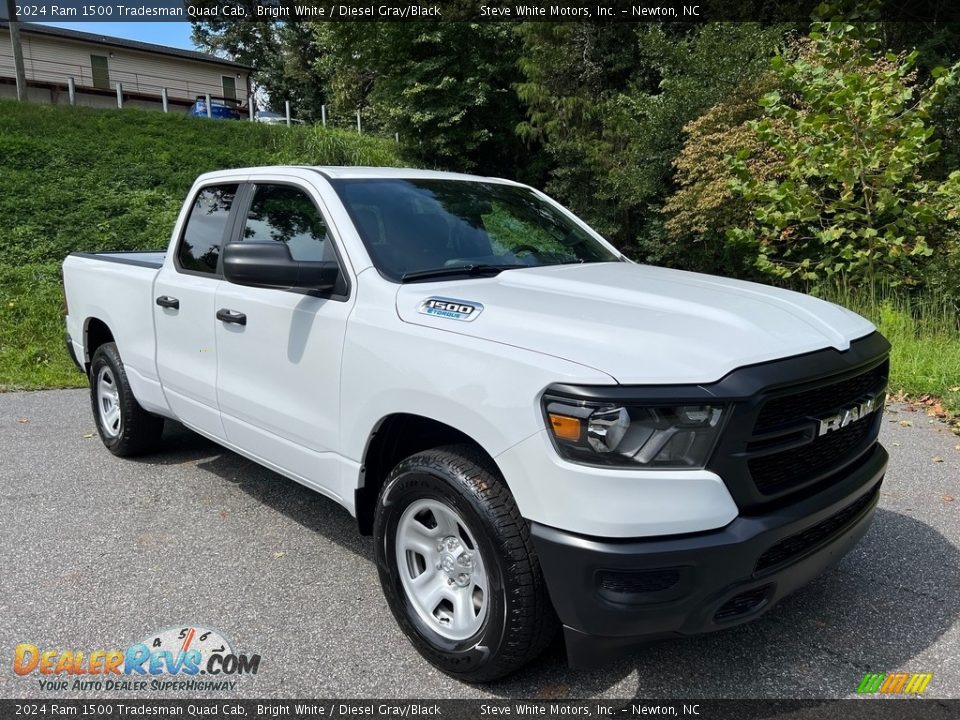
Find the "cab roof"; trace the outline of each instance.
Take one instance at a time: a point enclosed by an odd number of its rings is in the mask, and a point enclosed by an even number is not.
[[[506,179],[450,172],[409,168],[342,166],[313,166],[285,165],[239,168],[205,173],[200,179],[209,179],[231,177],[249,174],[286,174],[292,171],[299,175],[303,171],[314,171],[330,179],[437,179],[471,181],[483,181],[516,184]]]

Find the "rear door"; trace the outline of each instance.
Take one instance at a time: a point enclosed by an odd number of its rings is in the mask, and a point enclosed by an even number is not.
[[[320,195],[307,183],[291,179],[262,179],[253,176],[238,224],[239,242],[286,242],[295,261],[338,261],[341,277],[335,290],[323,294],[301,290],[243,287],[224,281],[218,290],[216,306],[226,319],[216,322],[218,357],[218,400],[228,441],[312,487],[338,499],[342,498],[339,447],[339,397],[340,365],[347,320],[352,304],[348,275],[326,212],[322,211]],[[230,320],[243,315],[243,324]]]
[[[222,283],[220,261],[222,247],[233,227],[240,183],[211,183],[196,190],[172,257],[168,257],[154,284],[154,314],[157,343],[157,369],[169,407],[185,425],[217,439],[225,438],[216,397],[217,356],[216,335],[216,291]]]

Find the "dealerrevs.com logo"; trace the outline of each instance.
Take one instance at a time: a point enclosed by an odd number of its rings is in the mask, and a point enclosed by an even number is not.
[[[261,658],[259,654],[236,653],[229,642],[217,631],[193,625],[161,630],[124,649],[76,649],[42,648],[28,642],[15,646],[13,668],[16,675],[36,677],[42,690],[51,691],[117,690],[124,691],[161,690],[210,691],[235,689],[238,684],[237,676],[257,674]]]

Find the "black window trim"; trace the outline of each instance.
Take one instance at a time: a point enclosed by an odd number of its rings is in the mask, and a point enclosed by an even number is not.
[[[238,208],[244,199],[245,180],[236,180],[213,179],[199,186],[190,196],[189,209],[181,228],[173,254],[173,264],[176,271],[181,274],[223,280],[222,261],[223,248],[235,232]],[[227,218],[220,242],[216,268],[211,272],[203,272],[185,268],[180,264],[179,253],[198,195],[209,188],[224,185],[237,185],[237,190]]]
[[[346,271],[346,265],[339,244],[339,237],[335,227],[328,219],[328,215],[311,194],[309,185],[303,182],[298,182],[292,178],[287,177],[275,179],[246,180],[241,183],[242,187],[234,206],[237,211],[227,242],[244,242],[242,232],[257,186],[262,185],[282,185],[292,187],[302,192],[314,206],[326,225],[328,232],[328,238],[334,251],[339,273],[345,283],[345,292],[339,293],[332,291],[323,292],[304,288],[270,288],[277,291],[297,294],[343,302],[350,300],[352,289],[351,275]],[[222,279],[222,251],[218,263],[218,271]]]

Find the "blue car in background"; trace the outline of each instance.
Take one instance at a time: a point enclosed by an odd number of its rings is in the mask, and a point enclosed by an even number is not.
[[[215,119],[242,120],[244,117],[240,110],[240,105],[238,100],[221,97],[210,97],[211,109],[210,116]],[[198,117],[208,117],[206,103],[206,96],[198,96],[195,102],[187,111],[187,116]]]

